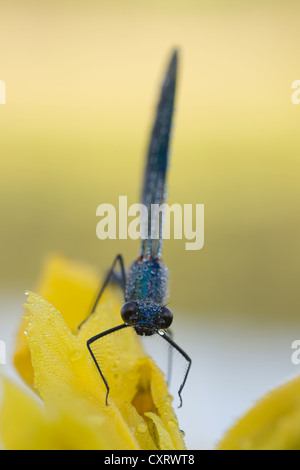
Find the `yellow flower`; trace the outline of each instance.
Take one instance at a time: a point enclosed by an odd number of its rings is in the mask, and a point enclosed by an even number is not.
[[[300,450],[300,377],[297,378],[274,390],[258,402],[225,436],[219,446],[219,450]]]
[[[120,324],[120,301],[114,289],[107,290],[97,310],[78,332],[77,325],[86,317],[100,283],[97,273],[89,268],[66,260],[60,257],[54,257],[49,260],[38,291],[42,296],[29,292],[26,304],[26,313],[19,331],[14,360],[16,367],[26,383],[36,391],[41,400],[29,390],[25,391],[8,381],[4,381],[4,397],[1,414],[1,437],[5,449],[186,449],[172,406],[172,398],[169,393],[162,373],[144,351],[138,337],[132,329],[126,329],[123,334],[116,333],[102,340],[96,357],[110,386],[109,407],[105,405],[106,389],[86,346],[87,340],[100,332]]]

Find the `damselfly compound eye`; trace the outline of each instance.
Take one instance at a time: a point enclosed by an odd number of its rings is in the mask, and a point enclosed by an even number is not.
[[[163,307],[162,311],[160,315],[161,320],[163,320],[163,328],[169,328],[172,323],[173,319],[173,315],[170,309],[166,307]]]
[[[132,318],[137,312],[137,307],[135,303],[133,302],[126,302],[123,306],[121,310],[121,316],[123,320],[126,324],[133,324],[134,320],[134,318]]]

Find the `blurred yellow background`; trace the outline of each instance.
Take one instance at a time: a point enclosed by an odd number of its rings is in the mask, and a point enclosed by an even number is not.
[[[0,2],[0,80],[4,80],[7,88],[6,105],[0,105],[1,165],[0,206],[1,222],[0,241],[1,291],[33,289],[39,274],[44,256],[50,252],[61,252],[73,258],[89,262],[104,270],[110,266],[116,253],[123,253],[127,264],[137,255],[138,241],[99,241],[96,236],[96,207],[103,202],[117,204],[119,195],[128,195],[129,203],[138,202],[145,153],[162,76],[172,47],[180,47],[180,73],[169,182],[169,203],[205,203],[205,245],[202,251],[185,251],[184,240],[165,241],[164,258],[171,271],[171,309],[192,312],[200,316],[238,315],[265,318],[297,316],[299,305],[299,233],[300,107],[291,103],[292,82],[300,78],[299,44],[300,40],[299,18],[300,6],[296,1],[225,1],[220,0],[150,1],[31,1],[11,0]]]

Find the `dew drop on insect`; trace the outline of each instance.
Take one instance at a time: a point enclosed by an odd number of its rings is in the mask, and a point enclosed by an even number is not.
[[[166,330],[162,329],[160,329],[159,331],[158,329],[158,334],[162,336],[165,334]]]

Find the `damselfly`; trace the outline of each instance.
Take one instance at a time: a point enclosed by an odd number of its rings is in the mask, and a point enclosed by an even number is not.
[[[117,256],[97,296],[90,315],[94,313],[105,289],[111,281],[117,279],[124,293],[124,304],[121,311],[122,324],[106,331],[102,332],[88,340],[87,346],[107,390],[106,399],[108,405],[109,385],[93,352],[93,345],[104,337],[125,328],[132,327],[138,335],[149,336],[158,333],[168,344],[179,352],[187,363],[185,374],[178,391],[181,407],[182,403],[181,393],[186,382],[191,365],[191,359],[174,341],[171,334],[166,331],[171,325],[173,318],[172,313],[166,304],[168,278],[167,269],[161,258],[162,252],[162,217],[160,212],[155,215],[151,209],[152,205],[160,205],[164,203],[166,196],[166,176],[168,164],[169,145],[174,106],[178,60],[178,54],[176,50],[172,56],[163,84],[149,146],[142,195],[142,204],[147,208],[148,218],[147,228],[148,236],[143,239],[138,257],[126,273],[122,255]],[[120,276],[117,276],[116,269],[118,264],[120,268]],[[153,236],[156,232],[159,236]]]

